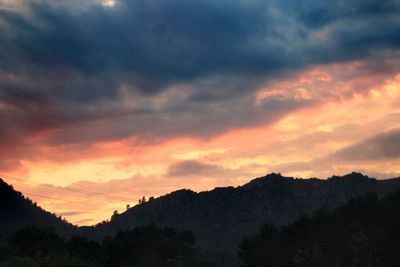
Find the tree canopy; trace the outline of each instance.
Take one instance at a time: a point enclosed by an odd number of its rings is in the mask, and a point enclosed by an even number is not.
[[[309,218],[303,217],[291,225],[279,228],[269,225],[263,226],[258,235],[245,238],[241,242],[239,250],[240,265],[244,267],[269,266],[273,267],[290,266],[362,266],[398,266],[400,259],[400,190],[381,199],[373,194],[351,200],[345,205],[332,211],[321,209]]]

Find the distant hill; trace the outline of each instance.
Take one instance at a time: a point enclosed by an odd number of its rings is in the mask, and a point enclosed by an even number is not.
[[[400,187],[400,179],[377,180],[358,173],[353,173],[343,176],[334,176],[326,180],[316,179],[297,179],[289,177],[284,177],[279,174],[272,173],[264,177],[258,178],[242,186],[234,187],[217,188],[211,191],[197,193],[190,190],[180,190],[133,207],[121,214],[113,216],[110,222],[100,224],[94,227],[81,227],[82,234],[99,240],[106,235],[114,235],[117,231],[151,223],[166,226],[171,226],[181,230],[189,229],[193,231],[201,248],[210,252],[226,251],[232,255],[236,253],[238,244],[243,236],[255,234],[261,226],[267,223],[279,226],[291,223],[302,215],[308,215],[323,207],[330,209],[345,204],[349,199],[374,192],[381,196]]]
[[[399,266],[400,260],[400,189],[380,199],[374,194],[359,197],[351,200],[343,206],[329,210],[319,210],[310,217],[303,217],[288,226],[278,228],[270,225],[264,225],[257,235],[245,237],[240,244],[238,254],[241,267],[255,267],[264,266],[275,267],[288,266],[301,267],[324,266],[328,267],[343,266],[363,267],[367,266],[382,267]]]
[[[162,226],[169,226],[181,230],[192,230],[200,247],[211,255],[219,255],[226,253],[232,255],[236,254],[239,242],[245,236],[256,234],[261,226],[265,224],[270,224],[278,226],[290,224],[302,215],[308,215],[323,207],[330,209],[343,205],[350,199],[375,192],[380,197],[400,187],[400,178],[381,180],[370,178],[359,173],[353,173],[343,176],[334,176],[326,180],[316,179],[297,179],[273,173],[253,180],[243,186],[218,188],[211,191],[197,193],[190,190],[179,190],[133,207],[121,214],[113,216],[110,222],[102,223],[92,227],[82,227],[78,229],[50,213],[45,211],[33,203],[0,179],[0,236],[8,235],[25,226],[30,225],[41,227],[47,226],[55,228],[61,235],[69,235],[76,232],[91,239],[100,240],[107,235],[112,236],[121,230],[142,226],[151,223]]]
[[[11,185],[9,185],[0,178],[0,237],[6,237],[18,230],[27,226],[51,227],[61,234],[68,235],[76,230],[74,226],[58,217],[54,214],[47,212],[38,206],[29,199],[24,197],[20,192],[15,191]]]

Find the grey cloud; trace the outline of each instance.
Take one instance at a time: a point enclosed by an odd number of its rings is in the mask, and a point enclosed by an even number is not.
[[[116,139],[134,135],[152,141],[174,136],[190,136],[207,137],[232,129],[272,122],[294,110],[312,105],[322,100],[301,100],[270,97],[258,106],[254,105],[253,93],[265,83],[312,65],[360,59],[373,62],[372,67],[382,68],[383,57],[396,57],[400,43],[399,0],[362,0],[328,2],[305,0],[247,1],[243,0],[223,1],[199,0],[194,1],[174,0],[121,0],[111,9],[89,1],[85,8],[79,8],[70,1],[38,1],[27,2],[24,9],[0,9],[0,129],[0,151],[8,151],[9,145],[21,143],[22,136],[32,136],[47,130],[58,130],[51,140],[51,144]],[[178,101],[171,97],[161,106],[156,98],[174,87],[180,87],[183,98]],[[118,103],[124,96],[120,90],[125,86],[134,96],[134,108],[119,107]],[[392,69],[400,69],[396,64]]]
[[[121,79],[127,79],[128,73],[134,73],[136,78],[128,81],[137,85],[138,90],[145,94],[157,92],[169,84],[212,75],[233,75],[245,73],[249,76],[269,75],[314,64],[367,57],[386,49],[397,49],[399,45],[398,1],[349,1],[332,4],[322,1],[251,1],[238,0],[226,2],[203,0],[187,2],[182,0],[162,1],[136,1],[120,0],[114,8],[106,8],[99,5],[78,12],[72,8],[55,6],[44,3],[31,2],[29,16],[12,11],[2,11],[0,18],[11,27],[0,35],[5,44],[2,51],[12,51],[16,53],[3,53],[3,65],[13,69],[17,65],[31,64],[42,69],[53,68],[61,70],[71,69],[91,75],[123,74]],[[314,35],[324,28],[324,38],[315,39]],[[100,89],[95,93],[99,95],[109,91]],[[74,88],[70,88],[73,97],[80,98],[74,95]],[[340,22],[350,20],[351,25]],[[32,16],[37,23],[31,23]]]
[[[66,212],[58,213],[58,215],[63,216],[72,216],[84,214],[86,212],[76,211],[70,211]]]
[[[94,224],[98,222],[97,221],[96,219],[85,219],[81,220],[78,220],[76,223],[79,225],[84,225],[88,223],[90,223],[94,225]]]
[[[170,166],[168,171],[167,176],[174,177],[191,177],[196,176],[194,177],[209,176],[214,176],[219,175],[222,171],[222,173],[226,173],[228,171],[226,170],[220,166],[214,164],[204,163],[196,161],[182,161]]]
[[[120,0],[114,8],[106,8],[100,5],[93,5],[89,8],[78,9],[72,5],[53,5],[45,1],[30,1],[25,12],[1,10],[0,19],[6,26],[0,31],[2,70],[28,77],[31,83],[36,83],[37,76],[52,82],[38,85],[36,89],[39,93],[65,101],[91,102],[100,99],[117,97],[120,83],[129,83],[143,94],[154,94],[166,89],[170,85],[211,77],[236,77],[241,85],[236,90],[218,87],[208,90],[201,87],[194,94],[193,99],[210,99],[235,95],[256,89],[260,79],[315,64],[370,57],[388,49],[397,49],[399,44],[399,22],[396,18],[399,8],[399,1],[349,1],[332,4],[324,1],[249,1],[238,0],[226,2],[203,0],[187,2],[182,0],[160,1],[136,1]],[[315,38],[322,26],[324,38]],[[339,23],[344,20],[351,20],[355,23]]]
[[[381,133],[362,141],[343,148],[334,153],[316,158],[310,161],[298,162],[294,162],[269,166],[270,171],[285,172],[301,172],[308,171],[330,173],[333,169],[333,165],[350,164],[353,169],[350,171],[354,171],[354,163],[355,164],[360,164],[367,163],[371,161],[379,162],[380,161],[387,161],[400,159],[400,130],[399,128]],[[381,173],[368,171],[361,169],[358,171],[365,173],[369,173],[381,178],[385,177],[396,176],[394,172],[386,173]],[[336,168],[335,172],[340,172]],[[349,170],[345,170],[347,173]]]
[[[394,159],[400,158],[400,129],[396,129],[375,136],[359,143],[352,145],[341,150],[340,150],[329,157],[335,160],[346,161],[360,161]]]
[[[294,110],[314,104],[312,100],[276,99],[267,99],[258,106],[254,105],[254,98],[246,96],[238,99],[230,99],[213,103],[187,103],[178,105],[171,110],[167,109],[162,112],[154,110],[149,113],[137,113],[133,112],[122,116],[117,116],[110,118],[100,119],[81,124],[76,127],[67,128],[54,139],[54,143],[72,143],[82,141],[109,140],[123,138],[130,136],[138,136],[144,142],[154,142],[162,140],[166,138],[180,136],[194,136],[200,138],[208,138],[232,129],[255,126],[265,123],[271,123]]]

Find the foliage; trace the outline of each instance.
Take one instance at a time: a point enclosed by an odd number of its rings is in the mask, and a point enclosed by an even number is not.
[[[57,235],[53,229],[29,227],[22,229],[14,234],[7,240],[0,240],[0,267],[100,267],[144,266],[148,267],[175,266],[191,266],[190,263],[198,252],[195,246],[195,240],[194,235],[190,232],[179,232],[172,228],[159,228],[153,224],[130,230],[122,231],[112,238],[106,238],[102,244],[82,237],[76,236],[71,237],[66,243],[62,237]]]
[[[100,265],[94,262],[93,262],[79,258],[73,258],[64,256],[62,257],[49,257],[41,258],[19,257],[14,257],[6,261],[0,262],[0,267],[11,267],[9,266],[16,267],[100,267]]]
[[[113,238],[109,238],[104,241],[104,247],[107,258],[107,266],[182,266],[183,263],[190,261],[196,255],[197,249],[194,247],[195,243],[195,238],[191,232],[186,232],[178,233],[174,228],[167,228],[161,229],[152,224],[150,225],[125,231],[121,231]]]
[[[239,255],[241,266],[245,267],[266,266],[276,267],[287,266],[364,266],[398,266],[400,259],[400,190],[380,200],[374,195],[369,195],[352,200],[342,207],[331,211],[321,209],[310,218],[303,217],[291,225],[279,229],[269,225],[262,227],[260,233],[255,236],[244,238],[240,244]]]
[[[100,244],[92,240],[89,240],[85,238],[78,236],[73,236],[66,244],[66,249],[70,257],[76,257],[86,259],[94,259],[101,260],[103,257],[102,252],[102,248]]]
[[[29,257],[35,257],[58,256],[63,253],[64,245],[64,239],[59,236],[55,233],[53,229],[47,228],[40,229],[33,227],[27,227],[17,232],[10,238],[9,242],[12,246],[18,250],[19,254],[28,256]]]

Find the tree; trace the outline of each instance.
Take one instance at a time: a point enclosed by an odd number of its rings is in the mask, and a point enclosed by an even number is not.
[[[194,257],[198,251],[195,245],[195,240],[194,235],[190,232],[185,232],[179,233],[173,228],[159,228],[151,223],[150,225],[119,232],[115,237],[106,239],[103,244],[106,257],[106,265],[111,267],[118,266],[148,266],[152,267],[175,266],[179,267],[179,264],[189,263]]]
[[[334,210],[319,210],[311,217],[302,217],[292,224],[279,229],[269,226],[264,226],[258,235],[244,238],[240,244],[239,255],[241,266],[249,267],[256,266],[324,266],[328,267],[339,266],[353,266],[357,267],[370,266],[397,266],[400,261],[400,213],[400,190],[379,200],[375,194],[367,195],[351,200],[345,205]]]
[[[117,215],[118,217],[119,212],[116,210],[114,210],[113,215],[112,214],[111,219],[114,219]]]
[[[73,236],[66,244],[66,246],[68,253],[69,257],[77,257],[83,259],[97,259],[98,261],[102,258],[101,253],[102,253],[100,244],[94,241],[81,237],[77,236]]]
[[[54,256],[63,254],[64,248],[64,239],[56,234],[54,230],[50,228],[42,228],[28,227],[19,231],[12,235],[9,241],[11,245],[18,249],[21,255],[32,257],[37,257]]]
[[[140,204],[142,204],[146,203],[146,198],[144,195],[142,198],[138,200],[139,205]]]

